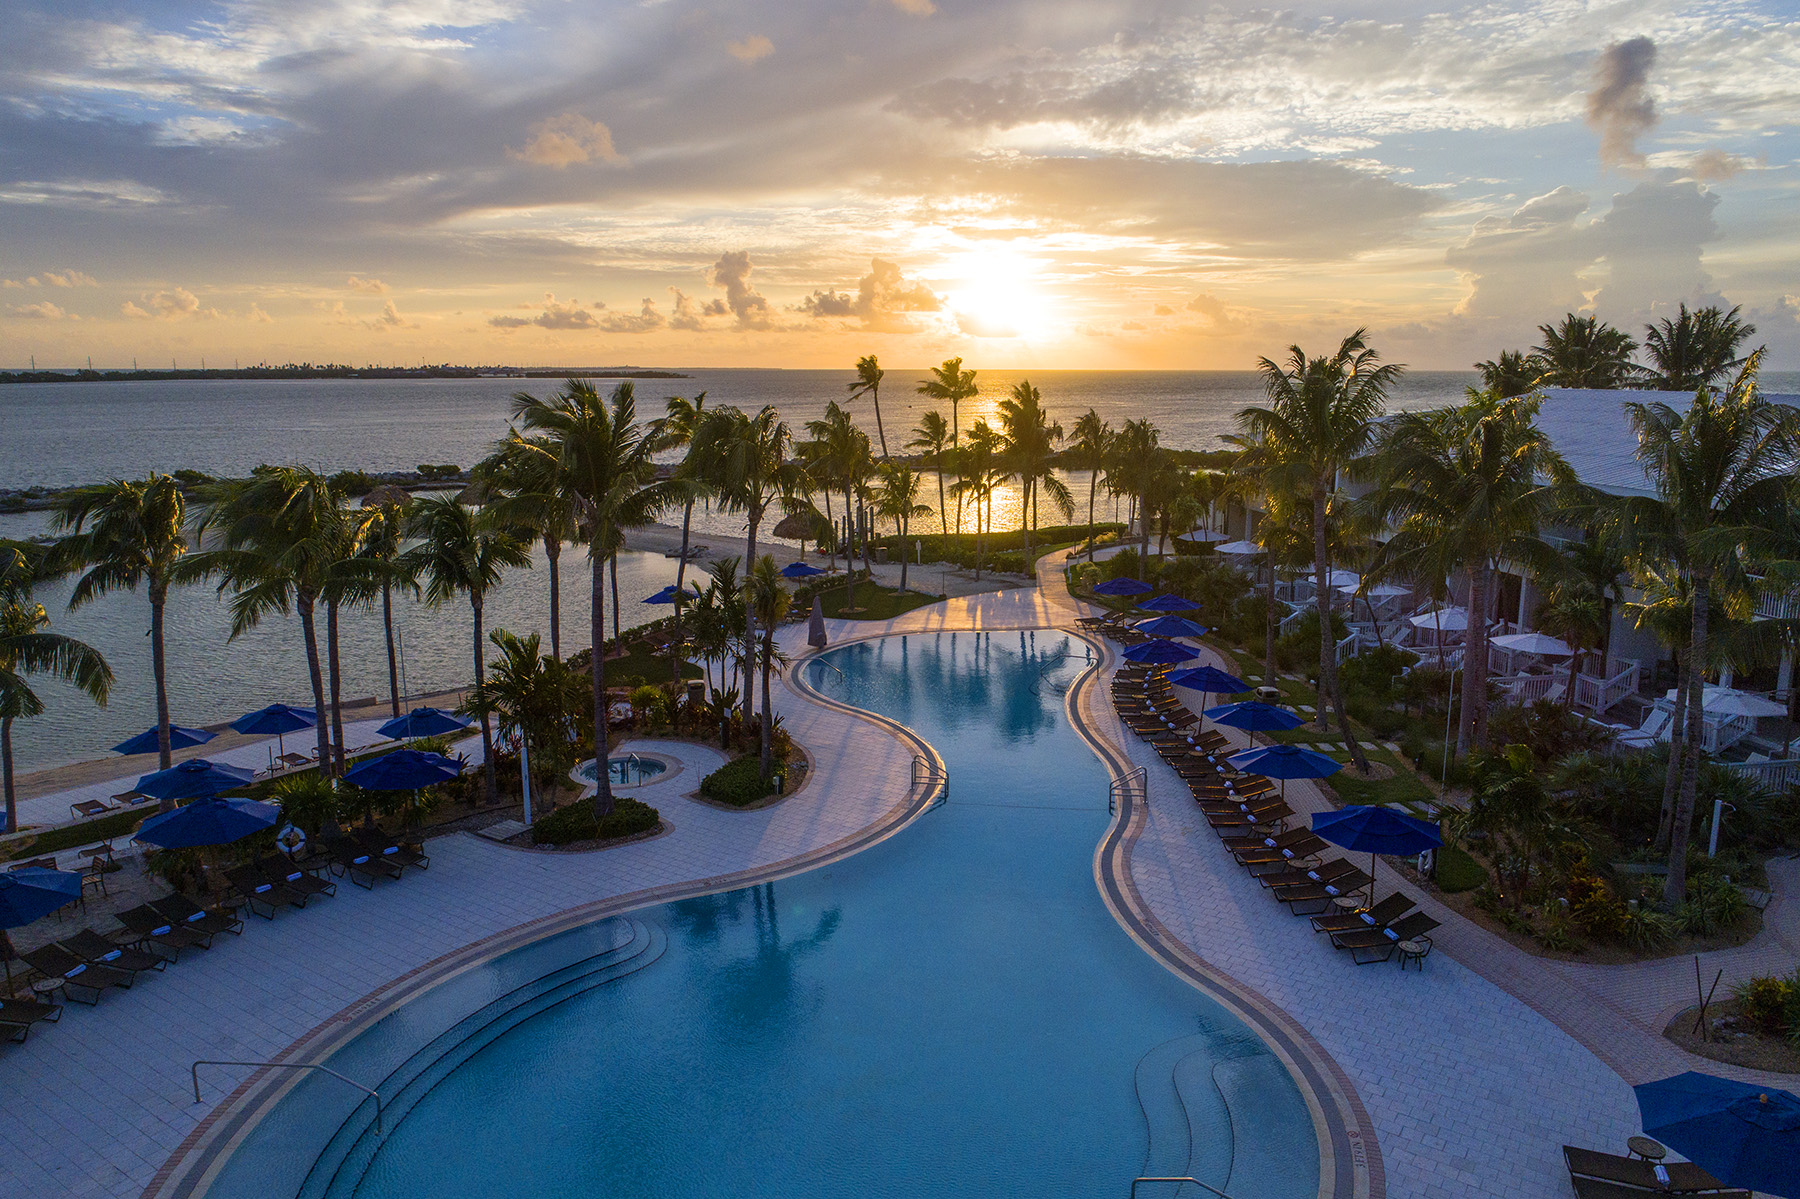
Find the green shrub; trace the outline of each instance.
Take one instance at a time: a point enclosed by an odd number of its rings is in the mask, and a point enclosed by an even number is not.
[[[1673,920],[1643,904],[1633,907],[1628,906],[1621,920],[1619,937],[1624,943],[1636,952],[1645,953],[1653,951],[1668,943],[1674,936],[1677,930]]]
[[[765,780],[760,774],[760,758],[756,755],[745,755],[730,762],[709,774],[702,780],[699,790],[702,795],[712,800],[732,806],[744,807],[775,793],[775,785],[772,779]]]
[[[1762,1032],[1773,1034],[1783,1031],[1790,1002],[1800,990],[1792,979],[1769,977],[1754,977],[1734,988],[1734,995],[1738,1002],[1742,1018]]]
[[[1436,882],[1440,890],[1447,893],[1458,893],[1474,890],[1487,882],[1487,872],[1465,851],[1455,846],[1446,845],[1437,852],[1436,865]]]
[[[375,479],[366,472],[351,469],[338,472],[330,476],[328,483],[333,492],[342,497],[359,497],[365,495],[375,487]]]
[[[544,845],[562,845],[580,841],[615,839],[638,834],[657,827],[660,817],[658,810],[633,798],[621,797],[616,799],[614,809],[604,817],[597,819],[591,800],[583,800],[562,807],[534,822],[532,827],[533,843]]]
[[[1546,917],[1543,927],[1536,935],[1539,942],[1545,949],[1557,952],[1571,952],[1580,948],[1581,944],[1575,934],[1574,925],[1570,917],[1559,910],[1554,910]]]

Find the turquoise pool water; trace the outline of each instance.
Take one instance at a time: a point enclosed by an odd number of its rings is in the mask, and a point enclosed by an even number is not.
[[[383,1019],[331,1059],[332,1068],[381,1088],[389,1104],[384,1137],[375,1135],[370,1107],[329,1078],[306,1078],[245,1139],[208,1193],[215,1199],[271,1195],[570,1199],[606,1196],[820,1197],[1119,1196],[1138,1174],[1194,1174],[1239,1199],[1309,1199],[1317,1193],[1318,1148],[1301,1095],[1279,1062],[1247,1027],[1149,958],[1112,919],[1096,891],[1091,859],[1108,824],[1106,772],[1064,719],[1064,693],[1085,663],[1085,644],[1055,632],[902,636],[842,648],[804,669],[822,694],[891,716],[927,737],[949,766],[950,798],[889,839],[841,862],[771,884],[650,908],[553,937],[464,973]]]
[[[639,756],[621,756],[608,759],[609,776],[614,784],[621,785],[635,785],[661,775],[668,769],[664,762],[655,758]],[[597,768],[594,761],[590,760],[580,765],[579,774],[590,780],[597,779]]]

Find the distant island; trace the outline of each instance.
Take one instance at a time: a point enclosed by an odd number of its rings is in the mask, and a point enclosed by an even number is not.
[[[0,371],[0,383],[30,383],[223,380],[369,379],[574,378],[641,379],[684,379],[692,376],[676,372],[630,367],[523,368],[504,366],[454,366],[446,364],[411,367],[386,367],[304,363],[230,368],[97,370],[93,369]]]

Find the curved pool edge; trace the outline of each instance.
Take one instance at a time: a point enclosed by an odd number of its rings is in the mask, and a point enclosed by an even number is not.
[[[928,808],[946,777],[944,762],[931,744],[907,726],[881,715],[847,705],[818,693],[799,678],[798,669],[812,654],[797,656],[783,672],[786,684],[800,698],[883,729],[933,764],[935,778],[910,783],[906,795],[871,824],[830,843],[754,869],[646,888],[543,916],[456,949],[381,985],[298,1038],[270,1060],[285,1066],[327,1062],[336,1050],[421,993],[501,955],[577,927],[651,906],[775,881],[849,857],[900,832]],[[252,1072],[206,1114],[165,1161],[141,1193],[141,1199],[195,1199],[205,1193],[236,1147],[309,1071],[264,1067]]]
[[[1262,994],[1204,959],[1157,919],[1130,876],[1130,856],[1149,816],[1145,807],[1125,791],[1105,836],[1096,848],[1093,873],[1102,897],[1116,920],[1151,957],[1220,1004],[1256,1032],[1287,1069],[1306,1102],[1320,1149],[1319,1199],[1385,1199],[1385,1172],[1373,1124],[1348,1074],[1296,1018]],[[1069,722],[1117,781],[1132,769],[1125,751],[1088,720],[1083,706],[1092,687],[1117,660],[1111,645],[1076,630],[1061,629],[1096,649],[1096,663],[1081,674],[1064,699]]]

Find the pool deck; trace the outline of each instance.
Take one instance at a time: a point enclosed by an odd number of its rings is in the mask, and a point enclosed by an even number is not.
[[[365,891],[344,884],[335,897],[248,928],[150,978],[0,1051],[0,1114],[12,1152],[0,1156],[0,1195],[171,1196],[191,1184],[209,1132],[254,1099],[270,1077],[217,1068],[202,1079],[203,1104],[193,1103],[187,1068],[194,1059],[303,1057],[384,1002],[476,953],[604,912],[777,876],[855,850],[903,825],[923,798],[911,781],[916,744],[900,729],[778,685],[777,708],[816,764],[803,790],[768,809],[734,813],[686,800],[710,751],[679,745],[694,760],[677,777],[632,791],[663,811],[668,833],[597,853],[552,854],[517,850],[458,833],[431,841],[431,870]],[[1446,923],[1424,972],[1352,966],[1229,861],[1170,770],[1116,721],[1098,678],[1074,696],[1084,728],[1116,759],[1148,768],[1147,802],[1120,837],[1116,880],[1133,918],[1245,1000],[1302,1030],[1377,1142],[1364,1148],[1358,1193],[1377,1197],[1564,1196],[1569,1192],[1558,1149],[1563,1142],[1617,1151],[1638,1126],[1629,1083],[1693,1068],[1756,1077],[1683,1054],[1649,1028],[1678,996],[1673,965],[1642,973],[1544,962],[1423,900]],[[886,622],[827,622],[833,642],[899,632],[1070,627],[1078,608],[1053,584],[951,600]],[[1316,787],[1290,783],[1288,801],[1297,809],[1326,807]],[[784,631],[783,646],[797,658],[805,653],[803,624]]]

